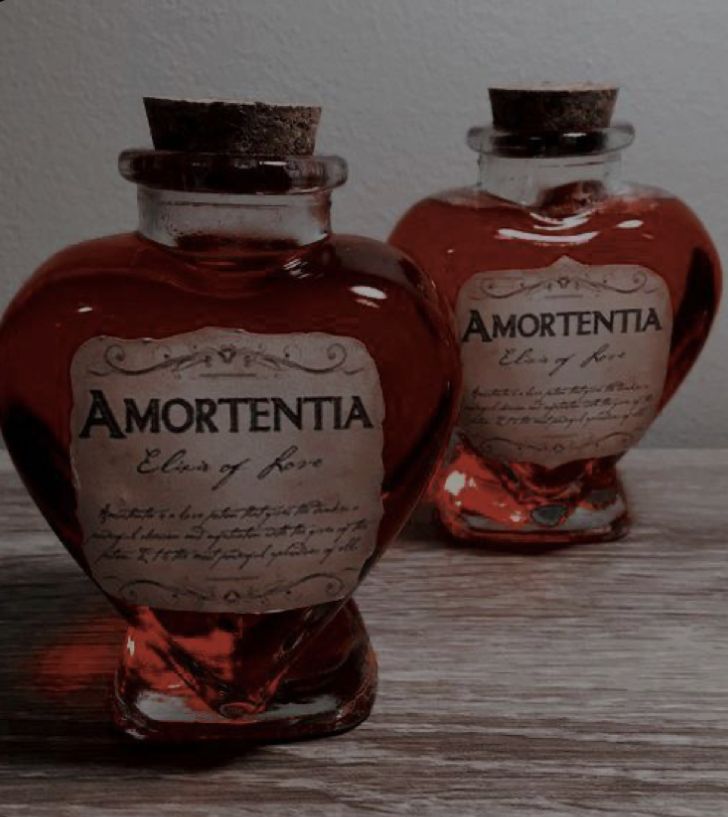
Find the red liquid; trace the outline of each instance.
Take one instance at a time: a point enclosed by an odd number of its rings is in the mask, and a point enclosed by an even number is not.
[[[538,208],[526,208],[471,188],[451,191],[419,202],[402,219],[392,234],[391,243],[407,252],[432,278],[454,309],[461,287],[477,272],[546,268],[565,255],[585,265],[632,264],[644,266],[661,276],[669,288],[674,318],[668,371],[660,405],[664,407],[694,363],[710,330],[720,296],[720,265],[714,247],[696,216],[678,200],[654,189],[630,187],[618,195],[609,195],[593,182],[556,188]],[[587,522],[581,530],[573,521],[574,514],[596,519],[604,508],[623,506],[623,496],[615,468],[618,456],[584,459],[552,468],[525,462],[485,460],[469,444],[461,428],[457,440],[431,487],[431,495],[443,524],[454,537],[475,542],[516,542],[554,544],[614,538],[624,532],[629,521],[626,510],[616,510],[609,522]],[[490,530],[477,529],[478,518],[493,523]]]
[[[184,252],[168,249],[131,234],[84,243],[59,253],[40,269],[11,304],[0,327],[0,423],[10,452],[33,498],[67,548],[87,572],[69,459],[71,399],[70,363],[80,344],[95,335],[162,338],[210,326],[236,328],[259,333],[326,332],[361,339],[377,364],[385,401],[383,514],[375,552],[362,571],[364,576],[408,517],[449,434],[458,392],[458,352],[431,288],[410,263],[384,245],[358,238],[338,237],[305,247],[224,245],[202,238]],[[213,713],[218,720],[203,736],[217,737],[281,703],[309,699],[323,693],[337,700],[336,710],[307,720],[305,716],[271,720],[239,733],[252,739],[287,739],[350,727],[364,718],[372,704],[376,674],[372,651],[354,604],[339,602],[262,615],[184,613],[128,606],[112,599],[130,624],[131,650],[126,649],[117,687],[117,716],[127,730],[158,738],[200,737],[199,726],[129,723],[128,705],[142,689],[168,694],[181,686],[186,710]],[[351,287],[373,287],[382,294],[374,300]]]

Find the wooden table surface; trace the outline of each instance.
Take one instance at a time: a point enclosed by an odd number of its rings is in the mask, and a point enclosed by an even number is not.
[[[624,470],[637,521],[631,535],[619,543],[575,547],[537,556],[467,550],[439,542],[420,513],[357,594],[380,658],[380,695],[370,720],[356,730],[338,738],[235,752],[207,747],[166,752],[120,741],[107,725],[106,690],[123,631],[111,611],[52,536],[0,454],[0,813],[3,817],[255,815],[341,817],[382,814],[499,817],[699,817],[728,815],[728,451],[637,451],[626,459]]]

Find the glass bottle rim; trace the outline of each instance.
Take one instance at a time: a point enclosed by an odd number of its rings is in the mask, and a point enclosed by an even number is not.
[[[635,139],[635,128],[629,122],[617,122],[606,128],[580,132],[514,132],[499,130],[490,125],[470,127],[467,136],[467,145],[478,154],[518,158],[534,158],[588,156],[592,155],[613,153],[628,147]]]
[[[237,194],[248,195],[303,194],[330,190],[345,183],[349,168],[343,158],[333,155],[269,157],[229,153],[216,153],[168,151],[149,149],[127,149],[120,154],[118,164],[121,175],[129,181],[152,188],[188,192]]]

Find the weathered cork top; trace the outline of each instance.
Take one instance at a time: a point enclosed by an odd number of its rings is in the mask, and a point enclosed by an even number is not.
[[[154,146],[158,150],[193,152],[232,153],[265,157],[304,156],[313,154],[321,111],[321,107],[296,105],[274,105],[256,101],[240,102],[213,100],[191,100],[145,97],[144,104]]]
[[[498,86],[489,88],[494,127],[498,130],[513,132],[547,133],[588,132],[609,127],[619,90],[618,86],[593,84],[561,85],[544,84],[532,86]]]

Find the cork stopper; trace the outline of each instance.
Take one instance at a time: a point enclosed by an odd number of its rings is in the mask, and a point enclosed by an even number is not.
[[[296,105],[273,105],[255,101],[239,102],[212,100],[190,100],[144,97],[144,104],[154,146],[156,150],[191,152],[230,153],[273,158],[312,155],[315,147],[316,133],[321,113],[321,107]]]
[[[586,133],[609,127],[619,90],[618,86],[586,84],[564,86],[544,84],[536,86],[512,86],[490,87],[489,92],[495,129],[511,132],[546,133]]]

